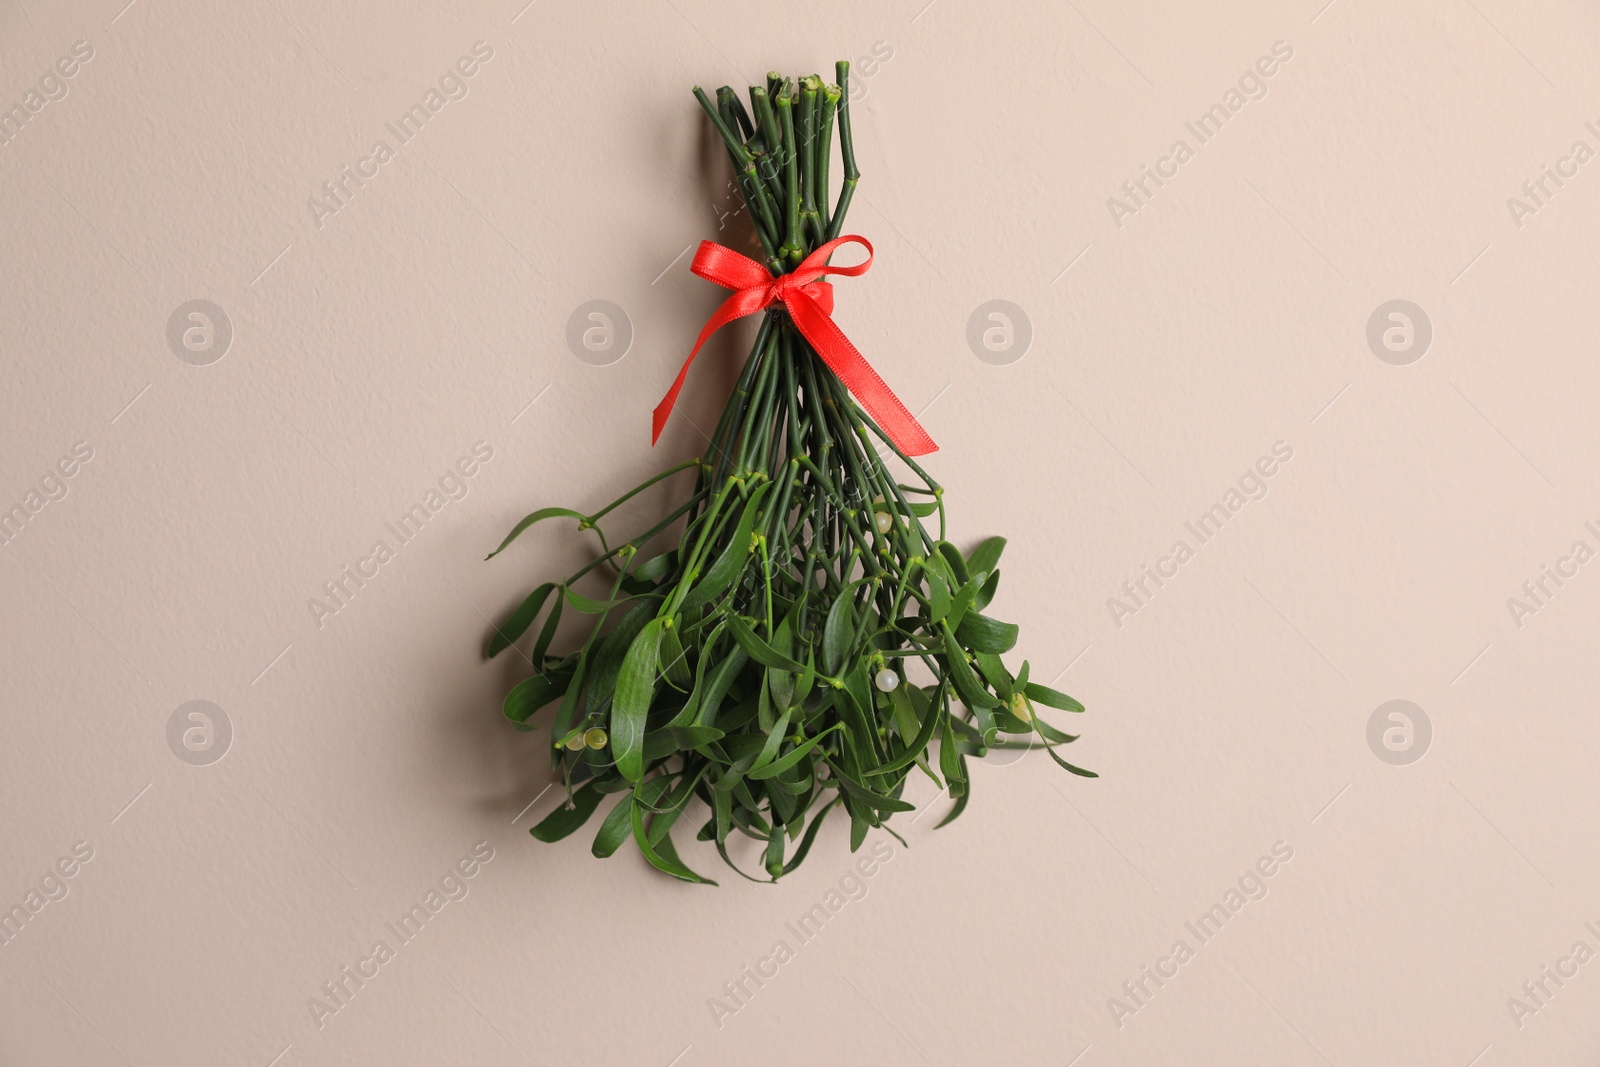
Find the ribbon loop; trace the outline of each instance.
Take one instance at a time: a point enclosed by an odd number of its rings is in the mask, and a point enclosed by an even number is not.
[[[690,268],[694,274],[734,291],[705,324],[670,389],[653,413],[653,445],[659,438],[697,353],[711,335],[729,322],[779,304],[787,310],[796,328],[901,452],[915,457],[936,451],[936,444],[833,321],[834,293],[826,275],[859,276],[871,266],[873,246],[863,237],[848,234],[819,246],[792,271],[775,278],[759,262],[711,241],[702,241]],[[856,243],[865,248],[868,256],[861,264],[837,268],[826,261],[841,244]]]

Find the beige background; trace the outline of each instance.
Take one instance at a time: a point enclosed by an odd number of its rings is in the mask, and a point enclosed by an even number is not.
[[[19,906],[75,844],[94,853],[0,952],[0,1062],[7,1064],[1078,1064],[1588,1064],[1600,1051],[1600,963],[1590,962],[1520,1020],[1506,1002],[1583,942],[1600,952],[1596,690],[1600,565],[1590,564],[1520,621],[1506,602],[1600,525],[1593,418],[1600,162],[1589,162],[1520,221],[1506,203],[1581,140],[1600,150],[1600,18],[1592,4],[1461,0],[1208,3],[705,3],[244,4],[26,2],[0,6],[0,103],[18,103],[81,40],[94,55],[1,151],[5,388],[0,503],[17,505],[78,441],[94,455],[0,552],[4,693],[0,904]],[[720,291],[687,273],[689,245],[736,232],[725,168],[688,91],[880,54],[855,104],[862,182],[851,224],[879,250],[870,274],[840,284],[838,320],[935,436],[959,543],[1000,532],[1011,538],[996,614],[1022,624],[1021,654],[1089,705],[1075,756],[1104,777],[1083,782],[1038,757],[979,770],[970,812],[950,829],[902,819],[908,839],[810,944],[785,928],[852,871],[841,823],[779,888],[734,879],[705,848],[683,848],[722,888],[683,887],[628,854],[595,862],[587,833],[544,847],[525,831],[553,807],[542,735],[513,734],[497,702],[527,664],[478,658],[486,620],[584,557],[571,529],[542,528],[492,564],[480,559],[519,515],[548,503],[591,508],[701,446],[751,324],[710,349],[659,449],[648,448],[648,415]],[[319,626],[308,604],[480,440],[494,457],[346,606]],[[481,841],[494,859],[321,1028],[308,1004]],[[593,298],[625,308],[635,336],[620,362],[594,367],[567,350],[567,317]],[[995,367],[967,347],[967,318],[991,298],[1022,307],[1034,336],[1021,360]],[[1421,361],[1391,366],[1368,349],[1367,319],[1394,298],[1422,307],[1434,337]],[[168,347],[167,319],[195,298],[221,306],[235,331],[223,359],[195,367]],[[1425,758],[1394,767],[1368,747],[1368,718],[1394,698],[1416,702],[1433,726]],[[234,734],[220,762],[186,765],[166,741],[175,708],[200,698],[223,708]],[[1281,440],[1294,454],[1208,545],[1184,530]],[[408,145],[385,130],[481,40],[493,54]],[[1278,42],[1293,54],[1208,144],[1185,129]],[[1278,844],[1293,855],[1211,943],[1187,930]],[[1120,228],[1106,201],[1183,138],[1195,155]],[[1117,623],[1106,602],[1184,538],[1196,552],[1145,606]],[[319,226],[307,201],[382,138],[395,156]],[[784,940],[795,954],[720,1028],[707,1002]],[[1194,956],[1140,1005],[1122,991],[1182,939]],[[667,487],[627,516],[648,522],[682,489]],[[924,779],[911,798],[945,807]]]

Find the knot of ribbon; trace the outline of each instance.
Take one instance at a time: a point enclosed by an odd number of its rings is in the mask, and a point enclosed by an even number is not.
[[[848,234],[819,246],[792,271],[775,278],[760,263],[713,241],[702,241],[690,268],[694,274],[734,291],[706,322],[670,389],[654,410],[652,443],[658,440],[698,351],[714,332],[729,322],[781,303],[800,333],[901,452],[912,457],[934,452],[938,447],[831,318],[834,305],[833,288],[826,275],[859,276],[871,266],[873,248],[865,238]],[[846,267],[829,266],[827,260],[838,247],[850,243],[860,244],[868,254],[862,263]]]

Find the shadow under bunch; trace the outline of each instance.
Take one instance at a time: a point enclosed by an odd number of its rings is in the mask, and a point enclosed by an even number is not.
[[[1042,747],[1067,771],[1094,778],[1053,751],[1077,739],[1043,722],[1034,705],[1081,713],[1077,700],[1030,680],[1026,661],[1014,674],[1000,658],[1017,643],[1017,627],[984,614],[996,592],[1004,538],[989,538],[964,555],[945,539],[944,490],[865,415],[780,307],[764,312],[754,345],[704,456],[665,471],[593,514],[547,507],[523,518],[491,557],[537,521],[569,517],[598,536],[602,554],[563,581],[537,587],[490,637],[485,654],[494,656],[526,633],[550,604],[529,657],[539,671],[509,692],[502,710],[512,725],[531,731],[534,712],[554,704],[552,765],[563,773],[569,801],[531,830],[542,841],[560,840],[588,821],[610,793],[619,798],[599,824],[592,851],[609,857],[631,836],[652,865],[685,881],[707,882],[678,856],[670,832],[695,796],[710,814],[699,832],[737,872],[726,843],[735,832],[764,843],[764,870],[774,880],[801,864],[829,813],[841,807],[851,823],[851,850],[896,813],[914,810],[901,796],[911,773],[923,773],[956,800],[942,825],[960,815],[969,798],[968,758],[994,747]],[[835,86],[812,74],[796,83],[773,74],[749,90],[750,110],[731,88],[694,93],[726,145],[767,266],[775,277],[795,267],[816,247],[839,236],[857,181],[848,107],[848,63],[840,62]],[[697,479],[690,498],[646,532],[613,548],[600,520],[644,489],[692,467]],[[560,656],[549,651],[564,610],[593,617],[582,647]],[[836,126],[844,174],[836,202],[829,210],[829,159]],[[642,561],[639,550],[684,520],[676,546]],[[610,593],[595,600],[574,587],[590,573],[610,575]],[[915,484],[901,483],[884,461],[896,456]],[[937,539],[922,523],[938,515]]]

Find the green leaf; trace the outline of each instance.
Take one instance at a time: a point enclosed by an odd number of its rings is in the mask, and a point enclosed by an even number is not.
[[[682,813],[692,792],[701,779],[709,769],[708,764],[693,775],[683,774],[663,806],[653,817],[647,833],[647,840],[650,845],[657,846],[668,834]]]
[[[936,546],[940,554],[948,565],[957,585],[965,585],[970,579],[965,559],[954,545],[946,541],[939,541]]]
[[[1033,727],[1047,742],[1055,744],[1066,744],[1076,741],[1080,735],[1073,735],[1065,733],[1054,727],[1035,714],[1032,720]]]
[[[1015,681],[1010,675],[999,656],[991,653],[978,652],[975,657],[980,672],[994,690],[1002,705],[1008,705],[1015,693]]]
[[[826,816],[840,801],[836,798],[818,810],[813,817],[801,841],[799,848],[783,869],[784,874],[790,873],[805,859],[817,835]]]
[[[952,597],[951,606],[945,620],[951,628],[958,627],[963,621],[978,593],[977,583],[968,581]]]
[[[840,686],[832,690],[833,703],[840,717],[840,721],[848,727],[846,735],[854,743],[844,746],[843,753],[847,759],[859,761],[863,753],[869,754],[876,763],[878,754],[875,749],[876,733],[869,722],[859,702],[848,686]],[[857,765],[856,770],[862,769]]]
[[[767,783],[768,795],[775,798],[784,797],[802,797],[813,791],[816,785],[815,775],[808,771],[802,776],[791,780],[785,772],[765,780]],[[792,821],[792,811],[784,817],[786,822]],[[798,832],[798,827],[791,826],[791,836]]]
[[[786,737],[788,727],[794,708],[789,708],[784,711],[767,734],[762,747],[748,774],[752,777],[761,777],[756,773],[772,762]]]
[[[542,628],[531,655],[531,659],[535,665],[542,665],[546,654],[558,628],[565,602],[564,595],[556,599],[550,611]]]
[[[739,673],[750,660],[743,648],[735,647],[713,673],[697,716],[696,725],[713,725],[720,711],[722,702]]]
[[[757,685],[756,707],[757,711],[756,720],[759,730],[767,732],[776,720],[776,714],[773,710],[770,692],[771,688],[765,681],[766,675],[773,673],[769,668],[763,675],[763,682]]]
[[[798,745],[788,753],[756,771],[749,772],[747,776],[752,779],[759,780],[775,777],[792,767],[812,751],[831,732],[842,727],[843,723],[835,723]]]
[[[598,858],[609,858],[631,834],[631,812],[634,805],[633,797],[631,793],[619,801],[611,810],[603,821],[591,847],[592,854]]]
[[[685,866],[679,858],[669,836],[662,837],[654,846],[649,843],[643,821],[642,812],[638,804],[634,804],[630,811],[633,833],[641,851],[653,866],[681,880],[699,884],[718,885],[715,881],[702,877]]]
[[[984,744],[983,736],[979,728],[962,720],[960,717],[951,716],[950,723],[956,735],[957,747],[962,754],[976,754],[977,750]]]
[[[851,852],[853,853],[859,850],[872,824],[863,812],[849,805],[848,801],[845,801],[846,809],[851,819]]]
[[[714,782],[712,792],[716,830],[716,840],[720,843],[725,842],[732,827],[732,807],[733,799],[731,787],[727,789],[720,788],[719,784]]]
[[[632,605],[622,616],[615,627],[604,637],[590,659],[591,666],[586,706],[591,712],[598,711],[607,699],[611,698],[626,654],[656,609],[656,601],[640,600]]]
[[[973,611],[968,611],[963,616],[956,630],[956,635],[962,644],[975,652],[997,654],[1006,652],[1013,648],[1018,640],[1019,630],[1017,625],[996,620]]]
[[[1064,760],[1055,753],[1053,747],[1046,745],[1046,752],[1061,767],[1078,776],[1089,778],[1098,778],[1099,774],[1076,766]]]
[[[666,619],[656,618],[647,622],[630,645],[619,674],[610,719],[610,742],[618,771],[627,780],[637,782],[643,774],[645,723],[654,693],[658,670],[661,635]]]
[[[546,842],[554,842],[562,839],[574,832],[592,815],[603,796],[589,781],[572,794],[571,807],[565,804],[559,806],[537,825],[531,828],[530,832],[536,839]]]
[[[681,691],[685,691],[694,679],[688,668],[687,656],[678,634],[678,627],[670,627],[663,631],[660,653],[662,664],[662,672],[668,682]]]
[[[929,592],[929,624],[936,624],[946,617],[951,608],[952,598],[949,582],[940,569],[933,567],[924,568]]]
[[[866,657],[857,660],[845,673],[843,680],[846,688],[854,699],[857,707],[870,716],[875,708],[875,694],[878,692],[873,684]],[[871,736],[877,737],[875,729]]]
[[[784,838],[779,828],[775,827],[768,844],[765,855],[765,867],[774,880],[782,873],[784,866],[783,860],[784,844]]]
[[[759,697],[747,695],[735,703],[728,710],[726,715],[719,716],[718,726],[729,734],[736,734],[753,721],[758,721],[758,713]],[[751,754],[760,748],[759,742],[765,734],[759,733],[741,735],[757,742]],[[738,735],[728,741],[733,744],[741,739]]]
[[[902,812],[915,810],[915,806],[907,802],[874,792],[840,773],[837,778],[845,792],[853,799],[879,812]]]
[[[1001,733],[1020,734],[1031,734],[1035,732],[1033,724],[1014,715],[1003,707],[994,709],[992,713],[994,725],[994,731]],[[993,736],[985,736],[984,740],[986,744],[992,745],[995,740]]]
[[[823,672],[830,676],[837,676],[841,669],[856,627],[853,604],[854,593],[861,583],[857,582],[845,585],[836,597],[826,616],[823,635]]]
[[[1032,726],[1043,740],[1047,752],[1056,763],[1070,772],[1083,777],[1094,778],[1099,777],[1097,773],[1089,771],[1067,762],[1055,753],[1054,745],[1058,743],[1069,743],[1077,739],[1077,735],[1065,734],[1045,723],[1035,714],[1032,719]]]
[[[936,728],[940,722],[941,717],[937,705],[930,705],[925,714],[925,719],[916,735],[908,744],[904,752],[899,756],[891,759],[878,769],[878,773],[889,773],[910,765],[926,748],[931,741]]]
[[[757,511],[762,500],[774,483],[768,482],[757,489],[747,501],[734,533],[716,560],[700,579],[682,602],[680,610],[687,617],[725,592],[739,575],[751,550],[751,538]]]
[[[1024,693],[1029,699],[1053,708],[1070,712],[1083,712],[1086,707],[1073,698],[1052,688],[1037,683],[1029,682],[1022,687]]]
[[[937,501],[930,501],[923,503],[911,503],[910,507],[913,514],[920,518],[924,518],[937,514],[939,506]]]
[[[577,611],[587,614],[604,614],[617,607],[628,602],[630,598],[602,601],[597,601],[581,595],[571,588],[566,588],[565,598]]]
[[[680,748],[692,748],[707,745],[722,739],[724,732],[712,727],[692,726],[675,726],[669,728],[679,742]]]
[[[981,687],[967,660],[965,652],[947,625],[941,628],[947,667],[957,692],[964,703],[975,711],[995,707],[1000,702]]]
[[[669,776],[661,775],[646,780],[633,787],[634,796],[637,804],[647,813],[654,810],[663,796],[667,793],[671,785],[671,780]]]
[[[779,653],[752,631],[743,618],[735,615],[729,615],[726,620],[728,630],[738,644],[750,658],[765,666],[795,673],[804,673],[805,666],[791,658]]]
[[[770,835],[770,829],[766,821],[759,812],[758,804],[746,783],[742,779],[733,786],[733,797],[743,806],[734,810],[734,824],[751,837],[765,841]]]
[[[661,729],[649,731],[644,738],[644,759],[647,763],[679,751],[691,750],[722,739],[725,732],[716,728],[700,726],[669,726]]]
[[[697,636],[696,641],[699,653],[694,672],[693,684],[687,700],[683,706],[668,724],[681,726],[695,723],[706,691],[706,676],[714,658],[713,651],[720,637],[723,626],[719,623],[712,631],[709,637]]]
[[[721,857],[728,867],[747,880],[759,884],[770,884],[770,881],[764,881],[748,874],[738,867],[732,860],[723,841],[718,841],[716,846]]]
[[[1007,543],[1004,537],[994,536],[985,540],[978,545],[967,559],[967,565],[971,573],[975,575],[987,572],[993,572]]]
[[[903,742],[908,743],[919,731],[918,720],[912,705],[909,692],[915,690],[920,696],[921,690],[903,683],[888,693],[891,714],[893,722]]]
[[[940,749],[940,769],[947,783],[951,784],[952,790],[954,784],[962,779],[961,753],[958,748],[953,729],[953,718],[947,712],[940,715],[943,728]]]
[[[794,703],[795,683],[795,675],[786,671],[768,668],[764,679],[773,705],[777,709],[787,709]],[[785,616],[779,624],[773,636],[773,648],[781,655],[790,656],[793,645],[790,616]]]
[[[506,696],[503,703],[503,715],[512,726],[520,731],[531,732],[537,728],[528,724],[528,720],[536,711],[564,695],[571,681],[571,675],[565,672],[535,675],[517,684]]]
[[[1000,571],[996,569],[990,573],[979,589],[973,601],[973,606],[980,611],[986,608],[996,595],[1000,575]]]
[[[578,519],[582,522],[587,522],[587,517],[581,513],[570,509],[555,507],[547,507],[536,511],[523,518],[510,532],[500,546],[488,555],[485,559],[491,559],[502,551],[525,530],[536,523],[553,517],[569,517]]]
[[[648,582],[658,582],[669,573],[677,561],[677,549],[670,549],[633,568],[631,576]]]
[[[814,647],[808,646],[806,670],[800,677],[796,683],[790,699],[791,706],[800,706],[810,694],[816,680],[816,672],[814,664]]]
[[[525,633],[539,613],[550,594],[556,587],[554,583],[544,583],[536,588],[503,623],[496,627],[484,650],[484,658],[491,658],[508,647]]]
[[[970,790],[964,788],[959,794],[955,794],[955,803],[950,811],[935,827],[936,829],[944,826],[952,822],[962,814],[970,799]],[[961,758],[963,774],[965,770],[965,757]]]

